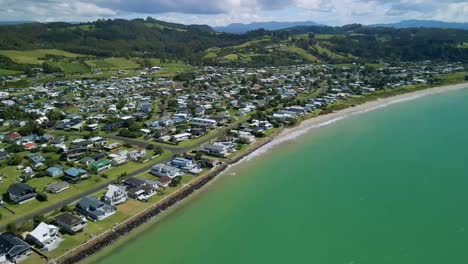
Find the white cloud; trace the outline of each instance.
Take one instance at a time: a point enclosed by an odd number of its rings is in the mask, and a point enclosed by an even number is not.
[[[393,22],[405,19],[435,19],[449,21],[466,21],[468,16],[468,2],[463,0],[324,0],[0,0],[0,19],[5,20],[71,21],[87,21],[99,18],[108,18],[123,17],[127,18],[153,16],[161,19],[175,22],[220,25],[236,22],[248,23],[254,21],[293,21],[310,20],[326,24],[337,25],[352,23],[364,23]]]

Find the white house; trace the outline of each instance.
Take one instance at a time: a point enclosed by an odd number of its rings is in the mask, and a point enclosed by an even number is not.
[[[62,240],[59,232],[59,228],[53,225],[49,225],[43,222],[41,222],[33,231],[28,234],[26,240],[27,240],[36,245],[43,251],[50,251],[54,249],[59,245]]]
[[[122,186],[112,185],[112,184],[108,186],[106,194],[102,197],[102,200],[106,203],[113,206],[126,202],[128,197],[126,191],[126,187]]]
[[[163,164],[158,164],[154,166],[153,167],[150,172],[152,175],[159,176],[159,177],[166,176],[172,178],[174,178],[178,176],[182,176],[182,172],[178,168]]]

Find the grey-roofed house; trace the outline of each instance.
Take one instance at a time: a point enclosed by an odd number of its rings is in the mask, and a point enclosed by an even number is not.
[[[48,192],[56,194],[64,191],[70,188],[70,184],[66,182],[53,182],[55,183],[51,183],[47,185],[46,184],[45,190]]]
[[[116,213],[115,207],[105,203],[94,197],[88,196],[81,199],[79,203],[76,205],[75,210],[81,214],[82,214],[94,221],[102,220]]]
[[[0,263],[17,263],[28,258],[31,254],[31,246],[24,241],[10,233],[0,234]]]
[[[66,232],[70,234],[74,234],[81,231],[87,226],[87,222],[85,218],[74,215],[68,212],[64,212],[54,218],[54,223],[59,227]]]
[[[9,199],[13,202],[19,204],[26,203],[26,202],[34,200],[36,198],[37,194],[34,188],[26,184],[22,183],[15,183],[17,184],[13,184],[8,187],[7,192]]]

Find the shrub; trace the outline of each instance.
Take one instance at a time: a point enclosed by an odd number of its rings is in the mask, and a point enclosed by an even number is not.
[[[48,197],[46,193],[40,192],[38,192],[37,195],[37,200],[42,201],[40,202],[48,201]]]

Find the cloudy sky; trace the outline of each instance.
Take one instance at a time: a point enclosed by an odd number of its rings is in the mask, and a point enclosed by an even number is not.
[[[44,22],[53,21],[89,21],[101,18],[133,18],[150,16],[163,20],[188,24],[208,24],[214,26],[224,25],[235,22],[247,23],[254,21],[304,21],[308,20],[330,25],[340,25],[352,23],[358,23],[367,24],[385,22],[394,22],[406,19],[430,19],[459,22],[468,22],[468,0],[463,0],[0,0],[0,20],[5,21],[31,20]]]

